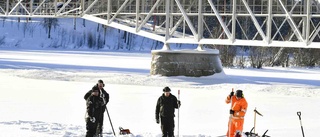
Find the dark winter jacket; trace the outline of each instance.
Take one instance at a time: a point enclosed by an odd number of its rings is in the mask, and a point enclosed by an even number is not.
[[[99,91],[99,97],[103,97],[105,101],[105,103],[103,103],[103,109],[102,107],[103,111],[103,113],[105,109],[107,104],[109,101],[109,95],[102,87],[101,92],[102,93],[101,95]],[[91,96],[92,90],[89,91],[85,94],[84,99],[86,100]],[[97,84],[93,87],[97,87],[98,85]]]
[[[103,109],[103,103],[102,99],[98,96],[90,95],[87,99],[87,103],[86,101],[87,107],[87,117],[93,118],[93,117],[98,121],[100,121],[101,117],[101,113],[102,114],[104,110]]]
[[[163,95],[159,97],[157,102],[155,114],[156,115],[156,119],[159,119],[159,116],[164,117],[174,117],[175,108],[178,108],[177,98],[174,95],[170,94],[167,98],[163,93]]]

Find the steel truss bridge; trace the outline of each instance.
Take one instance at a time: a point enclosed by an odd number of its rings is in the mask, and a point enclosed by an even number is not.
[[[256,46],[281,47],[316,48],[320,48],[320,0],[0,0],[0,17],[53,18],[70,18],[79,17],[142,36],[163,42],[166,48],[170,48],[170,43],[183,43],[205,45],[203,44],[216,45],[233,45]]]

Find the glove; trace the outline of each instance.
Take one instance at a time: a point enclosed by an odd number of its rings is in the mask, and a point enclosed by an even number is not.
[[[229,113],[233,115],[234,113],[234,112],[231,108]]]
[[[90,121],[93,123],[95,123],[96,120],[95,117],[90,117]]]
[[[230,98],[234,95],[234,91],[230,92],[229,98],[230,96]]]
[[[179,100],[177,102],[179,108],[181,105],[181,101]]]
[[[159,119],[156,119],[156,123],[159,124],[160,123]]]

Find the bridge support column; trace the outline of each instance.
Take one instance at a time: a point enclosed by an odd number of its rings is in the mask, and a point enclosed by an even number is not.
[[[165,43],[162,49],[163,50],[171,50],[170,45],[167,43]]]
[[[152,75],[173,76],[187,76],[196,77],[214,75],[215,73],[219,73],[222,71],[222,67],[221,62],[219,56],[219,51],[217,50],[175,50],[177,51],[169,50],[153,50],[152,53],[152,58],[150,74]]]

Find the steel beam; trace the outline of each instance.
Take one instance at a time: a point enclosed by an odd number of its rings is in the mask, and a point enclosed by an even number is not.
[[[140,25],[137,29],[137,31],[140,31],[143,25],[146,24],[146,23],[153,14],[153,13],[157,6],[159,4],[163,1],[161,0],[157,0],[149,12]]]
[[[13,0],[3,0],[0,4],[0,17],[53,18],[69,18],[80,17],[145,37],[163,42],[166,46],[172,43],[180,43],[197,44],[200,46],[204,44],[263,46],[283,47],[320,48],[319,34],[320,30],[320,23],[314,22],[320,19],[319,1],[313,0],[291,0],[292,4],[286,5],[289,0],[266,0],[258,2],[260,0],[250,0],[250,4],[248,0],[232,0],[231,3],[222,3],[221,1],[205,0],[88,0],[79,0],[79,3],[75,3],[71,0],[65,0],[61,8],[57,6],[58,0],[41,0],[37,1]],[[239,23],[241,18],[246,18],[248,17],[255,27],[254,32],[254,37],[249,39],[244,28],[243,23]],[[288,22],[293,32],[285,35],[282,32],[283,26]],[[158,25],[147,23],[152,16],[160,17],[157,21]],[[210,38],[203,37],[204,30],[208,30]],[[205,18],[216,18],[218,23],[213,23]],[[222,28],[223,32],[211,32],[217,28]],[[261,25],[256,18],[261,18],[265,19]],[[228,18],[230,20],[223,20],[222,17]],[[67,5],[72,5],[72,9],[70,9]],[[279,34],[281,38],[275,39]],[[261,36],[262,40],[256,37]],[[217,33],[215,38],[213,33]],[[259,8],[251,8],[259,6]],[[222,38],[225,34],[226,38]],[[280,18],[282,22],[278,20]]]
[[[272,19],[273,21],[272,12],[272,4],[273,0],[269,0],[268,3],[268,11],[267,22],[267,26],[266,41],[269,45],[270,44],[272,35],[271,32],[272,34]]]
[[[317,30],[313,31],[315,32],[311,34],[311,38],[309,40],[308,44],[309,46],[312,42],[313,44],[313,41],[318,34],[319,34],[320,30],[320,25],[318,25],[318,28],[314,28]],[[318,47],[319,46],[320,46],[319,44]],[[320,47],[319,47],[319,48],[320,48]]]
[[[233,8],[232,9],[232,20],[231,18],[232,22],[232,32],[231,41],[234,42],[236,38],[236,23],[237,25],[236,17],[237,19],[236,12],[237,1],[235,0],[233,0],[232,3]]]
[[[267,43],[266,39],[267,41],[265,33],[262,31],[264,30],[262,30],[260,25],[255,17],[255,16],[249,6],[247,2],[245,1],[247,0],[242,0],[242,1],[250,15],[251,18],[257,30],[265,43],[266,41]]]
[[[309,41],[310,32],[311,16],[311,2],[310,0],[306,0],[306,17],[307,15],[306,19],[305,26],[303,27],[305,31],[304,33],[305,35],[305,42],[307,46],[310,42]]]
[[[184,17],[182,15],[180,18],[175,25],[176,26],[171,27],[172,29],[170,31],[170,35],[172,35],[175,31],[176,33],[176,31],[180,24],[184,21]],[[190,6],[186,9],[186,12],[190,12],[189,11],[195,3],[195,1],[193,1]]]
[[[140,18],[139,20],[140,17],[140,0],[136,0],[136,22],[135,29],[136,27],[136,32],[138,32],[137,27],[138,29],[139,23]]]
[[[64,3],[62,7],[58,10],[57,14],[60,14],[62,10],[64,10],[66,6],[70,3],[71,0],[69,0],[65,3]],[[94,3],[99,0],[96,0],[93,2]],[[93,5],[92,3],[91,5],[89,6]],[[86,11],[85,12],[86,14]]]
[[[7,0],[6,6],[6,10],[5,15],[8,15],[9,11],[9,0]]]
[[[129,1],[132,1],[130,0],[126,0],[117,11],[115,14],[114,16],[113,14],[113,16],[109,21],[110,24],[117,16],[118,14],[119,16],[119,14],[127,4]]]
[[[300,42],[303,42],[304,40],[301,33],[298,29],[297,26],[293,20],[291,15],[286,9],[282,1],[280,0],[278,0],[280,4],[282,9],[285,13],[287,18],[288,18],[289,21],[288,22],[293,30],[297,38]]]
[[[214,12],[214,13],[218,20],[220,24],[228,38],[229,39],[233,38],[232,37],[231,34],[229,30],[226,26],[220,15],[219,16],[218,12],[213,3],[211,0],[208,0],[209,4],[210,4],[211,8]]]
[[[202,3],[203,1],[202,0],[198,0],[198,27],[197,25],[198,29],[198,32],[197,41],[201,41],[199,40],[202,39],[203,33],[203,20],[202,7]]]
[[[180,2],[178,1],[180,0],[175,0],[178,7],[180,11],[185,19],[185,20],[188,25],[194,36],[194,38],[197,38],[197,34],[198,35],[194,27],[192,22],[190,20],[182,6]]]
[[[170,18],[170,0],[166,0],[165,3],[165,9],[166,15],[165,30],[166,30],[165,33],[166,31],[165,36],[165,40],[167,41],[170,37],[170,29],[169,31],[170,27],[170,20],[169,22]]]

